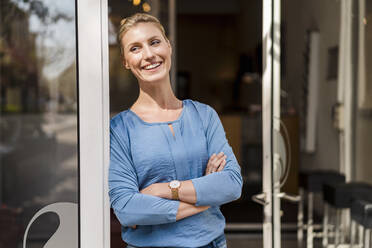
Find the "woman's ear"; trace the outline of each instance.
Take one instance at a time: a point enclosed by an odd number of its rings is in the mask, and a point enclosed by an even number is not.
[[[125,59],[122,60],[123,66],[124,68],[129,69],[130,69],[129,65]]]

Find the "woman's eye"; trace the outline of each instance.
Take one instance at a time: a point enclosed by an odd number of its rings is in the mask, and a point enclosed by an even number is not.
[[[130,50],[132,52],[134,52],[138,50],[138,47],[134,46],[136,47],[131,47]]]
[[[160,40],[152,40],[151,43],[151,45],[155,45],[160,43]]]

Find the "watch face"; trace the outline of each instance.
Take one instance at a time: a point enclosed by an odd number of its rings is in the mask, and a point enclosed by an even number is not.
[[[174,181],[171,181],[169,185],[170,185],[171,188],[178,188],[180,186],[180,182],[176,180],[172,180]]]

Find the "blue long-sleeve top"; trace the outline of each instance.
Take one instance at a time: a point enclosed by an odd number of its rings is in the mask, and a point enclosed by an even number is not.
[[[112,207],[122,226],[122,239],[132,245],[140,247],[199,247],[207,244],[223,233],[225,225],[225,220],[218,206],[237,199],[241,196],[242,182],[240,167],[228,142],[221,122],[215,110],[209,106],[192,100],[183,100],[183,108],[181,114],[177,120],[169,122],[147,123],[130,110],[126,110],[113,117],[110,124],[110,157],[109,180],[109,194]],[[191,179],[196,192],[197,206],[212,206],[208,210],[186,218],[176,221],[176,216],[180,201],[171,200],[140,193],[140,190],[154,183],[169,182],[176,179],[182,181]],[[225,168],[221,171],[204,176],[207,163],[211,155],[222,151],[227,156]],[[172,124],[174,135],[171,131],[168,124]],[[136,229],[130,228],[134,225],[138,225]]]

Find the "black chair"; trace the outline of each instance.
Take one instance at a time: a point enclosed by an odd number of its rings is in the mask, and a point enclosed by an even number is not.
[[[329,234],[328,233],[328,206],[329,206],[336,210],[335,229],[335,234],[334,243],[335,247],[341,244],[345,244],[345,239],[347,231],[345,226],[341,226],[341,220],[342,212],[348,209],[350,210],[352,207],[352,202],[356,199],[366,199],[370,196],[372,191],[372,187],[370,184],[355,182],[348,183],[325,183],[323,186],[323,199],[324,199],[326,208],[325,209],[323,241],[323,246],[327,246]]]
[[[363,200],[355,198],[352,202],[351,209],[351,230],[350,237],[351,237],[350,244],[352,248],[355,244],[356,228],[358,225],[358,246],[363,247],[370,247],[370,243],[372,224],[372,190],[369,195]]]
[[[330,170],[314,170],[312,171],[300,172],[299,178],[300,194],[300,200],[298,214],[298,228],[297,237],[299,242],[302,243],[304,230],[308,231],[307,232],[307,248],[312,248],[314,238],[321,238],[324,232],[314,232],[314,228],[318,230],[323,229],[322,225],[314,225],[313,220],[313,199],[315,193],[322,193],[322,188],[324,183],[341,183],[345,182],[345,176],[338,172]],[[306,197],[308,199],[307,210],[307,225],[304,224],[304,200]]]

